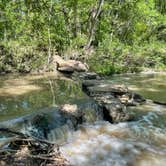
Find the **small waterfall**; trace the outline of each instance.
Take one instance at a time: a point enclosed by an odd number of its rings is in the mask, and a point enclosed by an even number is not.
[[[66,142],[70,139],[73,134],[73,133],[78,127],[80,125],[83,123],[93,123],[98,120],[102,120],[103,118],[102,112],[100,106],[99,108],[98,104],[91,100],[87,100],[86,102],[84,101],[78,104],[78,108],[80,112],[83,116],[82,115],[81,121],[77,122],[74,121],[77,119],[68,119],[65,124],[58,127],[53,128],[49,131],[47,135],[47,139],[52,142],[61,143]]]
[[[62,112],[59,108],[52,108],[49,112],[49,108],[45,111],[41,113],[36,115],[32,118],[33,117],[24,120],[23,122],[19,123],[19,127],[23,133],[37,137],[42,139],[46,139],[49,141],[54,142],[58,144],[61,144],[68,141],[72,135],[73,132],[83,123],[94,123],[95,121],[102,120],[103,118],[102,112],[100,107],[99,106],[95,101],[91,100],[80,100],[76,102],[78,107],[79,113],[80,116],[76,116],[70,113],[66,113]]]

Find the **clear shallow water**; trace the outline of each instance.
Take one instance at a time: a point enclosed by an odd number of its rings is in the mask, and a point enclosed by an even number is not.
[[[143,95],[146,99],[150,99],[156,101],[165,102],[166,104],[166,73],[160,74],[153,73],[149,74],[135,74],[117,75],[113,76],[108,78],[109,80],[127,85],[127,86],[129,89],[139,93]]]
[[[1,104],[6,106],[6,109],[1,109],[0,115],[1,121],[12,119],[19,119],[20,116],[29,114],[38,110],[46,108],[43,122],[40,117],[35,123],[28,122],[28,125],[23,123],[17,123],[18,128],[22,124],[21,130],[24,132],[32,131],[40,134],[40,128],[47,126],[51,126],[48,131],[47,140],[55,142],[61,143],[65,144],[61,147],[61,151],[73,166],[153,166],[165,166],[166,160],[166,107],[159,105],[153,103],[149,100],[144,104],[138,107],[131,107],[127,110],[134,116],[134,121],[125,123],[113,124],[101,120],[93,111],[98,108],[91,102],[88,102],[88,98],[81,90],[80,85],[74,83],[68,80],[57,80],[57,78],[53,76],[31,77],[26,77],[1,78],[0,91]],[[121,76],[109,77],[110,81],[125,83],[131,89],[134,85],[135,90],[139,92],[146,97],[146,98],[165,102],[166,94],[165,75],[130,75],[126,76]],[[79,103],[82,102],[81,108],[85,110],[87,121],[78,127],[77,130],[73,129],[72,122],[66,118],[66,120],[57,113],[55,107],[52,108],[54,113],[48,113],[52,106],[59,104],[70,103]],[[22,106],[23,101],[28,102],[28,107]],[[151,84],[145,83],[150,80]],[[16,89],[12,91],[13,87]],[[33,124],[39,124],[36,126]]]
[[[39,109],[44,110],[42,109],[62,104],[70,103],[78,99],[88,98],[87,97],[82,91],[79,85],[68,79],[61,77],[61,79],[55,75],[53,74],[48,74],[46,75],[24,75],[26,76],[16,75],[0,76],[0,121],[3,121],[12,119],[35,112],[41,110]]]

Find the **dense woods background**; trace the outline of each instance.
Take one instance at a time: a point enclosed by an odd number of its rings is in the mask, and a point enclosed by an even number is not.
[[[139,71],[145,68],[166,69],[166,0],[0,0],[0,72],[26,72],[33,71],[40,68],[45,65],[50,63],[53,55],[57,54],[66,58],[71,58],[85,61],[89,64],[91,69],[99,73],[106,74],[125,72],[132,72]]]

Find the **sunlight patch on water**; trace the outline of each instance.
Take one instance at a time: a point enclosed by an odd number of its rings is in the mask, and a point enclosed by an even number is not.
[[[20,85],[22,86],[18,85],[19,86],[13,85],[15,86],[6,86],[2,88],[0,88],[0,96],[9,96],[22,95],[26,93],[34,91],[38,91],[42,89],[42,88],[35,85]]]
[[[47,81],[49,81],[46,79],[51,79],[66,80],[70,81],[72,80],[68,78],[63,76],[62,74],[54,73],[44,73],[46,74],[28,75],[12,75],[2,76],[0,82],[0,96],[15,96],[24,95],[25,93],[29,93],[29,92],[42,90],[42,86],[39,86],[39,84],[36,84],[35,80],[36,81],[44,79]]]
[[[130,90],[135,91],[144,90],[144,88],[142,88],[132,85],[133,86],[128,86],[128,87]],[[149,88],[145,91],[156,92],[160,92],[160,89],[153,88]]]
[[[166,86],[165,81],[166,83],[166,76],[165,78],[166,73],[153,73],[149,74],[136,74],[120,75],[116,75],[109,78],[114,82],[118,83],[122,83],[126,85],[127,85],[128,88],[139,93],[145,97],[147,99],[149,99],[157,101],[166,102],[166,96],[165,98],[166,90]]]
[[[33,91],[37,91],[42,89],[42,87],[35,85],[33,85],[30,81],[22,79],[9,79],[11,80],[6,80],[4,83],[4,85],[0,87],[0,96],[9,96],[22,95],[29,92]]]
[[[130,113],[135,114],[136,117],[139,118],[138,114],[142,115],[145,114],[149,113],[150,112],[158,114],[156,115],[161,115],[166,116],[166,106],[153,103],[151,100],[147,100],[146,103],[143,104],[138,106],[133,107],[129,107],[127,108]]]

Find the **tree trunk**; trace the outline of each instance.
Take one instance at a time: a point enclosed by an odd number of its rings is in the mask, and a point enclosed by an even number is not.
[[[97,10],[95,15],[92,19],[91,25],[90,28],[89,37],[87,45],[84,47],[87,49],[89,49],[91,45],[95,32],[96,25],[98,18],[99,15],[101,11],[102,5],[104,4],[104,0],[99,0]]]
[[[78,1],[76,0],[74,2],[73,10],[74,14],[74,33],[73,34],[76,39],[78,32]]]
[[[50,62],[51,56],[51,46],[52,48],[51,38],[50,29],[51,19],[52,5],[52,0],[50,2],[49,15],[49,19],[48,17],[49,21],[48,34],[48,42],[49,46],[48,51],[48,55],[47,64],[51,63]]]
[[[66,7],[62,6],[62,11],[63,13],[66,26],[66,29],[69,34],[70,32],[70,25],[68,13]],[[63,4],[62,3],[62,5],[63,5]]]

